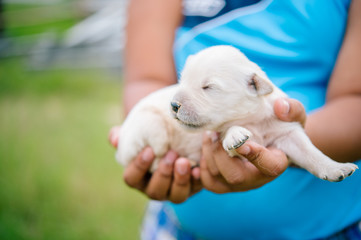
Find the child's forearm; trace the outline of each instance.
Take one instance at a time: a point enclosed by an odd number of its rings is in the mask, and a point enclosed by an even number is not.
[[[347,96],[340,97],[328,102],[323,108],[309,116],[306,122],[305,130],[315,145],[327,155],[337,161],[344,162],[356,161],[356,160],[361,159],[361,95],[345,95]]]

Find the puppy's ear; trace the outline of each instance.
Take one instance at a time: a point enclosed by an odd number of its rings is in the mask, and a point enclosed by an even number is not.
[[[256,74],[254,74],[251,78],[248,83],[248,87],[250,91],[255,93],[259,96],[265,95],[269,94],[273,92],[273,87],[268,81],[261,77]]]

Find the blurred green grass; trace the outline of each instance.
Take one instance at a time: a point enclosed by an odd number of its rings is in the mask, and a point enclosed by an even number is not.
[[[121,107],[121,87],[120,76],[100,70],[24,72],[21,59],[0,60],[0,216],[0,239],[112,239],[138,239],[138,231],[145,205],[146,199],[139,193],[126,187],[122,180],[122,169],[114,160],[114,151],[107,141],[107,134],[112,125],[120,123]]]
[[[121,74],[100,69],[74,70],[53,70],[38,72],[25,71],[24,58],[12,58],[0,59],[0,240],[33,240],[75,240],[122,239],[126,240],[139,239],[139,228],[147,199],[138,192],[127,187],[122,180],[122,167],[115,162],[114,156],[115,150],[108,144],[107,137],[110,127],[121,122]],[[45,32],[50,30],[63,31],[79,20],[77,16],[68,13],[69,1],[65,0],[57,5],[47,5],[5,4],[5,12],[6,36],[14,37]],[[57,19],[43,13],[50,10],[59,9]],[[27,23],[28,16],[33,20]],[[22,18],[17,17],[23,14]]]
[[[45,31],[63,32],[80,20],[80,15],[82,14],[77,13],[77,1],[63,0],[56,4],[44,4],[40,5],[32,4],[21,4],[14,3],[12,4],[8,3],[4,4],[4,9],[3,16],[6,28],[4,33],[8,36],[22,36],[42,33]]]

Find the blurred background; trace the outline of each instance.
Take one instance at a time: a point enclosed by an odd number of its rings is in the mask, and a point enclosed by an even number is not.
[[[126,0],[0,0],[0,236],[0,240],[27,239],[78,239],[139,239],[138,232],[147,199],[141,194],[125,186],[122,179],[122,167],[115,162],[114,155],[115,151],[106,140],[110,126],[120,124],[123,112],[121,108],[122,70],[121,56],[124,44],[124,33]]]

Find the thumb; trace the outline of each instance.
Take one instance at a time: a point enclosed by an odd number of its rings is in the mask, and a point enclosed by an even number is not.
[[[247,141],[247,142],[237,149],[236,151],[241,155],[247,159],[264,174],[270,176],[274,177],[279,175],[287,169],[288,165],[288,159],[286,155],[281,151],[277,149],[273,148],[267,148],[263,146],[251,141]]]
[[[289,98],[280,98],[275,101],[274,107],[274,111],[276,115],[279,119],[283,121],[290,122],[296,121],[300,123],[304,126],[306,121],[307,116],[304,107],[301,102],[297,100]]]
[[[117,148],[118,144],[118,143],[120,132],[121,127],[119,126],[116,126],[112,127],[109,133],[108,138],[109,141],[113,147]]]

